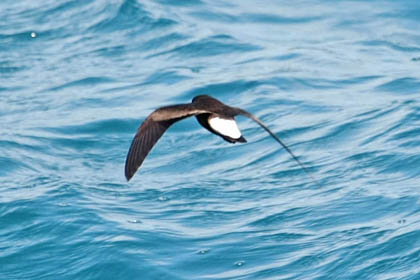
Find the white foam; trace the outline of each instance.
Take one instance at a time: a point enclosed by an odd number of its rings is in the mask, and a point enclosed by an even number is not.
[[[223,119],[218,117],[214,117],[209,119],[209,124],[214,130],[223,135],[230,137],[234,139],[237,139],[241,137],[241,133],[237,125],[235,120]]]

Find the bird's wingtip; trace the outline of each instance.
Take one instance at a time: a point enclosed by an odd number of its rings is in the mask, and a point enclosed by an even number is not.
[[[128,183],[130,181],[134,174],[132,174],[128,171],[125,172],[125,177]]]

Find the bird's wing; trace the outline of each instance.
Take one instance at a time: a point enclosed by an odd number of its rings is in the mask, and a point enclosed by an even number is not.
[[[318,184],[318,181],[314,178],[303,164],[294,154],[287,145],[280,140],[262,121],[252,114],[240,108],[235,108],[238,115],[242,115],[247,117],[251,119],[257,123],[265,130],[283,147],[293,158],[303,170],[312,180]]]
[[[130,180],[141,165],[150,151],[166,130],[174,123],[187,117],[207,112],[203,110],[198,110],[191,104],[179,104],[181,105],[176,105],[159,108],[149,115],[139,128],[132,142],[126,159],[125,170],[125,175],[128,182]]]

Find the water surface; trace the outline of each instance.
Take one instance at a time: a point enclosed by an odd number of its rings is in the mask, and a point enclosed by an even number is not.
[[[418,1],[223,1],[137,1],[133,0],[93,1],[4,1],[0,3],[0,185],[0,279],[420,279],[420,154],[420,31],[420,5]],[[172,126],[158,143],[131,182],[126,184],[123,171],[126,153],[137,127],[155,108],[163,105],[188,102],[197,94],[209,94],[228,104],[242,107],[258,116],[294,151],[320,182],[315,185],[277,143],[252,121],[238,117],[239,125],[248,143],[232,145],[202,129],[193,118]]]

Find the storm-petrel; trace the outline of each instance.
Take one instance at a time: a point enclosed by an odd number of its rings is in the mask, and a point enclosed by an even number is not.
[[[149,115],[139,128],[132,142],[126,159],[125,170],[125,175],[128,181],[131,179],[155,144],[167,129],[173,124],[178,121],[191,116],[195,116],[200,124],[209,131],[221,137],[225,140],[231,143],[242,142],[247,142],[241,133],[234,118],[238,115],[246,116],[256,122],[270,134],[296,161],[303,170],[313,179],[302,163],[284,143],[266,126],[256,117],[252,114],[240,108],[228,106],[216,99],[207,95],[199,95],[194,97],[191,103],[185,104],[172,105],[159,108]]]

